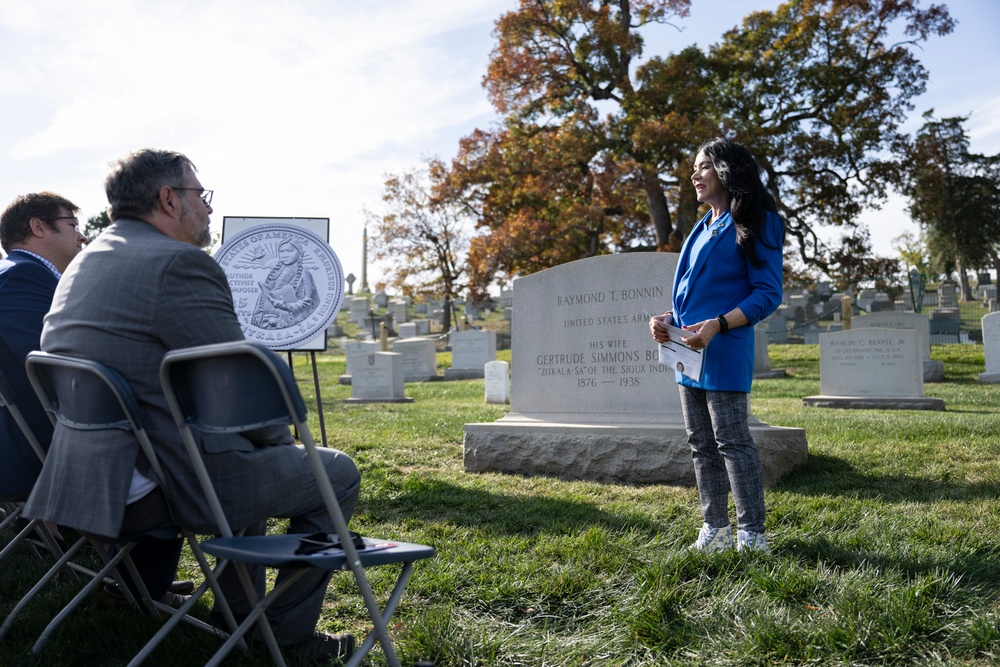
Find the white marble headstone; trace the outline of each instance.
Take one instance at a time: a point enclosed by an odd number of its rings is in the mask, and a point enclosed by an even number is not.
[[[492,361],[485,364],[484,368],[485,390],[486,403],[491,404],[509,404],[510,397],[509,364],[504,361]]]
[[[985,360],[985,372],[979,375],[980,382],[1000,383],[1000,311],[986,315],[981,318]]]
[[[484,330],[468,330],[464,331],[454,331],[449,334],[449,340],[452,350],[452,369],[482,369],[486,363],[496,360],[496,332]]]
[[[391,352],[371,352],[371,353],[355,355],[351,386],[352,390],[351,398],[357,400],[366,400],[389,401],[404,399],[404,382],[402,362],[402,355]]]

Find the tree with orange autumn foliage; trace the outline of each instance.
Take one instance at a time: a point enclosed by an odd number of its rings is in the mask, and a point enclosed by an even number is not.
[[[518,8],[499,18],[495,31],[497,41],[483,86],[501,119],[493,129],[477,130],[462,140],[449,177],[450,188],[467,196],[475,212],[479,234],[470,241],[469,280],[481,290],[499,274],[522,275],[594,254],[675,248],[700,213],[688,176],[695,148],[716,133],[744,141],[757,156],[803,263],[836,271],[846,251],[861,249],[858,215],[867,206],[877,206],[901,177],[892,157],[905,150],[908,140],[899,130],[928,76],[912,52],[923,39],[949,33],[954,24],[943,5],[920,9],[914,0],[790,0],[772,12],[755,12],[707,51],[692,47],[640,62],[644,43],[640,32],[652,24],[676,21],[687,15],[689,0],[521,0]],[[819,242],[816,230],[823,225],[843,226],[850,248],[830,249]]]
[[[955,24],[942,4],[920,9],[916,0],[792,0],[769,12],[754,12],[708,52],[715,78],[710,113],[717,118],[724,133],[740,137],[751,149],[763,169],[765,184],[775,197],[787,226],[787,236],[803,262],[829,273],[845,258],[868,248],[866,231],[858,228],[861,211],[884,203],[888,188],[901,185],[904,175],[897,159],[907,152],[910,139],[899,130],[913,108],[913,99],[924,91],[928,75],[913,52],[932,35],[947,35]],[[843,247],[828,249],[816,233],[823,226],[843,227]],[[883,258],[871,258],[871,275],[884,271]],[[867,273],[864,266],[854,268],[861,275]]]
[[[381,211],[365,210],[366,217],[373,227],[371,245],[374,261],[387,261],[387,281],[403,294],[428,294],[445,299],[445,329],[450,327],[451,303],[465,287],[466,255],[468,248],[468,212],[460,200],[447,190],[447,167],[438,159],[427,159],[425,166],[399,175],[389,175],[384,184],[383,201],[385,205]]]

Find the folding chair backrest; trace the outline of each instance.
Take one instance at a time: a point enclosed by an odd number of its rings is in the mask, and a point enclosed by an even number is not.
[[[186,424],[207,432],[240,432],[262,427],[305,422],[306,408],[290,368],[266,346],[249,341],[240,342],[201,346],[168,353],[161,374],[161,380],[172,387],[179,411]]]
[[[0,408],[7,409],[24,435],[30,445],[40,460],[44,462],[45,454],[45,450],[40,443],[18,407],[17,403],[19,399],[12,384],[11,385],[1,370],[0,372]]]
[[[165,478],[145,429],[141,407],[128,382],[114,369],[94,361],[50,353],[36,351],[28,354],[26,368],[29,379],[45,409],[54,423],[60,423],[77,430],[119,429],[133,432],[159,483],[163,483]]]
[[[306,408],[290,368],[273,351],[261,344],[245,340],[173,350],[166,354],[161,365],[160,376],[164,393],[214,518],[222,535],[231,537],[232,531],[191,430],[195,428],[205,432],[234,433],[271,426],[295,424],[300,436],[312,443],[305,420]]]

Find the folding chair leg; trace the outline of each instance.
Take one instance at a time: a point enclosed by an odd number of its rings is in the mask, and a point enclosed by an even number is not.
[[[254,606],[251,612],[238,628],[218,650],[204,667],[218,667],[235,644],[239,640],[256,624],[259,626],[274,663],[278,667],[286,667],[286,663],[275,638],[265,613],[270,604],[296,581],[307,572],[305,568],[292,574],[279,586],[274,587],[262,600],[258,601],[247,571],[243,563],[234,562],[250,601]]]
[[[49,623],[38,638],[32,647],[32,653],[36,655],[42,651],[51,635],[58,627],[79,605],[88,596],[102,584],[106,576],[111,576],[118,580],[116,569],[118,564],[127,558],[133,545],[125,545],[111,558],[107,560],[105,565]],[[118,581],[122,593],[130,603],[135,603],[134,598],[123,581]],[[148,598],[149,596],[141,579],[136,576],[135,583],[139,586],[144,598]]]
[[[75,554],[88,540],[84,537],[80,537],[62,556],[22,599],[18,603],[10,613],[0,627],[0,639],[2,639],[9,631],[14,621],[24,608],[47,583],[58,575],[59,573]]]
[[[381,614],[382,623],[387,626],[400,601],[406,585],[411,577],[414,562],[405,562],[402,570]],[[374,645],[377,637],[375,628],[368,633],[360,646],[356,649],[355,653],[344,667],[356,667],[361,664]]]
[[[132,658],[127,667],[137,667],[145,661],[169,632],[187,616],[207,589],[209,585],[207,581],[201,584],[184,604],[176,609],[176,613],[172,614],[168,620],[137,654]],[[210,631],[215,629],[205,623],[198,626]]]
[[[215,603],[220,609],[229,627],[227,632],[200,622],[196,623],[201,628],[215,633],[219,636],[228,638],[239,627],[217,581],[217,575],[221,573],[229,563],[225,560],[218,560],[214,570],[208,562],[196,539],[192,537],[188,539],[194,554],[206,576],[205,580],[183,605],[161,627],[158,631],[132,659],[126,667],[137,667],[142,664],[169,633],[183,620],[193,623],[195,621],[187,616],[209,587],[215,597]],[[245,654],[249,649],[241,636],[236,644]]]
[[[3,504],[2,512],[5,518],[0,523],[0,531],[7,529],[10,525],[14,523],[21,514],[23,510],[23,504],[8,502]]]
[[[0,559],[6,556],[18,546],[22,542],[28,539],[28,538],[34,530],[34,524],[33,522],[19,531],[15,537],[10,540],[0,552]]]

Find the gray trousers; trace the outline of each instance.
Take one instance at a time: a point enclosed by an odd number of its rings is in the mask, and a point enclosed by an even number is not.
[[[328,583],[332,573],[310,567],[307,572],[273,602],[266,612],[278,643],[287,645],[299,643],[311,637],[320,614]],[[265,534],[268,517],[290,518],[288,533],[334,532],[334,527],[309,467],[302,475],[294,475],[281,485],[281,493],[270,499],[272,504],[267,516],[247,527],[245,535]],[[350,519],[358,499],[361,476],[351,458],[338,450],[320,447],[318,450],[346,520]],[[227,567],[218,579],[234,614],[238,616],[248,614],[251,607],[233,567]],[[265,588],[265,567],[246,565],[258,595],[262,598]],[[276,585],[297,570],[279,568]],[[308,467],[304,454],[299,457],[300,465]],[[294,446],[302,453],[301,446]]]
[[[732,490],[736,508],[738,529],[764,533],[765,513],[762,470],[759,454],[749,430],[747,394],[743,392],[702,390],[679,385],[681,405],[694,466],[704,522],[715,528],[729,526],[728,503],[729,490]]]

